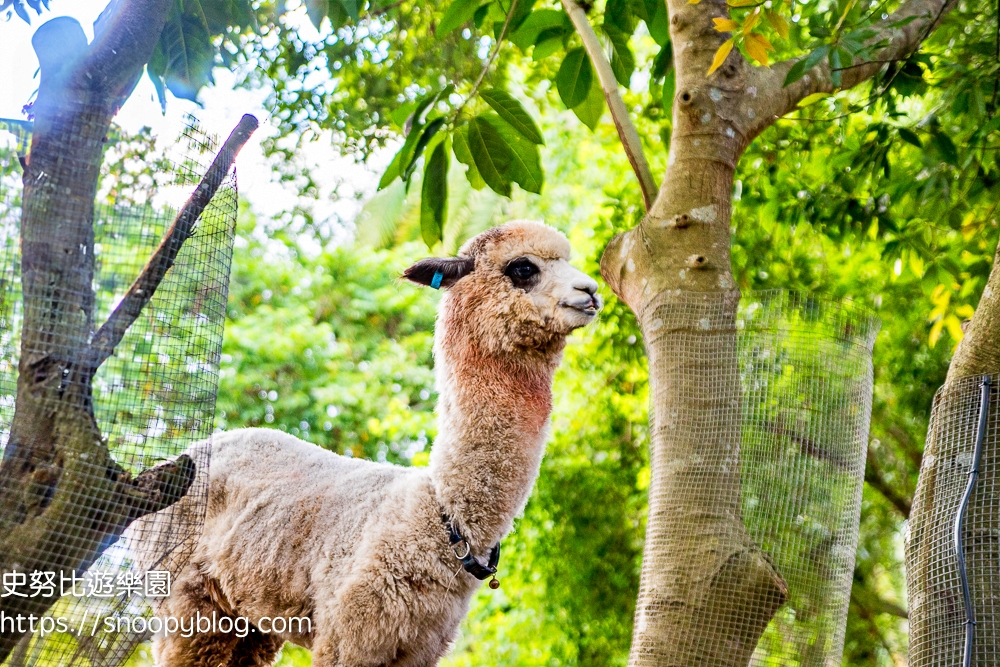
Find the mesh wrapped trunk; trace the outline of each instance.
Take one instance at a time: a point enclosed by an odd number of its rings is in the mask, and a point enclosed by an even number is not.
[[[0,610],[18,594],[36,598],[46,620],[36,624],[40,630],[22,637],[3,663],[9,667],[77,665],[91,667],[121,665],[150,634],[147,624],[154,604],[164,593],[163,585],[188,556],[202,525],[210,447],[197,448],[191,456],[196,474],[187,476],[182,499],[146,520],[135,522],[120,538],[112,529],[98,550],[99,556],[82,567],[64,562],[63,549],[85,531],[103,529],[93,525],[107,508],[95,507],[88,490],[109,483],[109,469],[120,479],[138,480],[143,471],[164,463],[212,434],[226,300],[237,210],[235,170],[230,169],[150,300],[86,387],[74,387],[75,375],[65,374],[66,392],[78,391],[92,401],[92,414],[113,464],[96,463],[84,453],[74,473],[79,495],[69,497],[68,519],[54,529],[55,537],[33,547],[33,561],[54,565],[37,568],[14,561],[25,572],[6,571]],[[92,324],[85,339],[63,341],[67,357],[95,345],[95,327],[108,320],[171,227],[177,211],[145,204],[94,206],[92,235],[84,249],[93,259],[92,301]],[[19,357],[23,337],[35,334],[27,327],[22,298],[22,190],[8,182],[0,187],[0,458],[14,460],[16,444],[10,442],[19,372],[32,367]],[[158,173],[159,185],[187,195],[198,185],[214,155],[215,140],[190,127],[175,145],[172,173]],[[54,492],[59,503],[57,480],[38,479],[38,497],[26,503],[28,517],[44,516]],[[53,475],[68,473],[48,464]],[[154,575],[152,585],[149,570],[168,573]]]
[[[652,399],[655,410],[648,528],[630,664],[642,666],[719,665],[840,666],[855,557],[872,395],[872,347],[880,322],[864,308],[786,292],[712,294],[671,292],[652,304],[642,316],[650,367]]]
[[[967,620],[974,620],[969,665],[984,667],[1000,664],[1000,542],[1000,449],[998,439],[1000,432],[1000,376],[972,376],[949,382],[935,396],[920,475],[906,536],[906,570],[910,615],[910,665],[914,667],[961,666],[964,660]],[[959,546],[965,561],[971,617],[967,615],[959,559]],[[977,440],[981,441],[978,479],[970,490],[970,474],[974,466]],[[956,545],[956,526],[967,489],[970,497],[958,533],[962,545]]]

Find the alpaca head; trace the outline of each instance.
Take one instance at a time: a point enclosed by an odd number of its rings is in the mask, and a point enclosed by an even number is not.
[[[449,335],[462,331],[478,349],[494,353],[559,352],[570,332],[591,322],[601,307],[596,281],[569,265],[570,246],[564,235],[549,226],[531,221],[514,221],[485,231],[467,242],[456,257],[423,259],[407,269],[403,277],[415,283],[448,289],[442,302],[439,321]]]

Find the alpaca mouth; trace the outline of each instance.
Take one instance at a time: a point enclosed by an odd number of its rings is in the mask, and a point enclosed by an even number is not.
[[[581,302],[574,303],[566,301],[563,301],[560,305],[578,312],[590,318],[592,318],[596,316],[601,307],[600,301],[592,298],[585,302],[579,303]]]

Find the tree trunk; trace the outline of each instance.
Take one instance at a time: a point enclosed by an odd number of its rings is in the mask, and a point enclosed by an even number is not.
[[[645,550],[630,665],[685,666],[746,666],[765,627],[786,596],[785,583],[748,536],[741,519],[740,470],[740,388],[737,359],[735,318],[739,297],[730,270],[730,213],[735,162],[745,146],[744,129],[729,121],[742,113],[741,98],[722,89],[741,90],[748,68],[737,56],[724,66],[721,76],[705,79],[714,52],[725,37],[698,22],[705,8],[684,1],[670,4],[672,43],[697,45],[675,51],[678,84],[668,170],[655,203],[641,225],[611,242],[602,260],[602,273],[614,290],[638,315],[647,349],[652,397],[652,474]],[[726,5],[716,1],[714,10],[722,15]]]
[[[961,663],[965,649],[966,615],[955,550],[953,530],[972,467],[982,402],[982,376],[1000,373],[1000,253],[998,253],[976,312],[950,364],[945,385],[938,391],[911,513],[906,547],[907,585],[910,592],[911,626],[910,657],[913,667]],[[974,620],[973,665],[991,664],[1000,650],[1000,617],[996,613],[1000,600],[996,567],[1000,546],[1000,514],[996,511],[1000,498],[1000,452],[997,447],[1000,404],[996,377],[987,393],[984,437],[978,477],[966,510],[961,532]]]
[[[169,464],[134,480],[111,458],[94,417],[90,383],[97,368],[88,363],[86,352],[94,329],[94,278],[93,223],[94,200],[107,131],[119,105],[130,92],[162,30],[172,0],[155,0],[141,3],[116,2],[102,32],[89,47],[80,25],[71,19],[54,19],[40,28],[32,40],[40,61],[41,77],[31,149],[25,166],[21,228],[23,321],[15,413],[0,469],[0,573],[50,571],[67,577],[88,567],[140,515],[166,507],[184,495],[194,476],[189,461]],[[58,597],[9,597],[0,599],[0,611],[9,617],[41,615]],[[24,634],[6,623],[0,630],[0,663]]]
[[[740,514],[740,392],[734,317],[739,297],[730,268],[731,195],[737,162],[751,140],[811,93],[834,91],[828,64],[820,63],[795,84],[784,88],[784,79],[794,60],[777,63],[769,68],[751,67],[735,49],[714,74],[707,75],[717,49],[730,35],[715,31],[712,18],[729,16],[724,0],[666,0],[677,80],[667,172],[655,201],[640,225],[612,240],[601,259],[602,274],[614,291],[635,312],[643,331],[650,366],[652,471],[646,541],[630,666],[684,667],[699,666],[739,667],[748,663],[764,629],[788,593],[783,580],[748,536]],[[885,40],[879,60],[909,57],[952,5],[952,0],[908,0],[884,22],[875,24],[872,42]],[[874,76],[884,64],[870,63],[842,71],[842,86],[847,89]],[[610,105],[621,135],[623,122]],[[643,164],[633,160],[633,169],[641,175]],[[589,48],[595,63],[602,56]]]

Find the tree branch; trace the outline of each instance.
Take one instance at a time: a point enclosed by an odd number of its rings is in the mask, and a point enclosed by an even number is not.
[[[908,611],[897,603],[886,600],[882,598],[876,593],[867,589],[860,584],[856,582],[851,591],[851,601],[871,614],[889,614],[896,617],[905,619],[909,617]]]
[[[841,89],[849,89],[875,76],[886,63],[906,59],[915,52],[948,11],[957,4],[957,0],[908,0],[886,19],[870,26],[877,33],[866,44],[888,40],[888,45],[880,51],[877,60],[841,68]],[[764,106],[749,136],[755,136],[777,119],[796,109],[799,102],[809,95],[822,92],[833,92],[837,89],[832,82],[830,65],[825,59],[806,73],[802,78],[786,87],[784,81],[790,69],[801,57],[777,63],[770,68],[754,68],[749,85],[757,87],[759,99]],[[898,25],[908,19],[912,19],[905,25]]]
[[[148,262],[116,308],[96,333],[85,355],[85,365],[92,374],[110,356],[153,295],[168,271],[172,267],[183,244],[191,235],[195,224],[228,173],[238,153],[258,126],[258,120],[253,116],[248,114],[243,116],[218,153],[196,189],[186,202]]]
[[[475,98],[485,78],[494,62],[499,54],[502,44],[510,25],[518,0],[513,0],[507,13],[506,18],[500,33],[497,37],[487,61],[484,65],[469,94],[465,97],[460,105],[450,115],[448,123],[451,124],[458,118],[462,111],[469,101]]]
[[[877,491],[897,509],[905,518],[909,518],[912,504],[911,500],[898,492],[887,482],[871,448],[867,452],[867,459],[865,473],[865,483]]]
[[[592,27],[586,14],[575,0],[560,0],[580,37],[596,71],[621,142],[641,188],[646,211],[649,211],[658,193],[658,188],[648,164],[637,132],[618,89],[618,84],[598,38]]]

